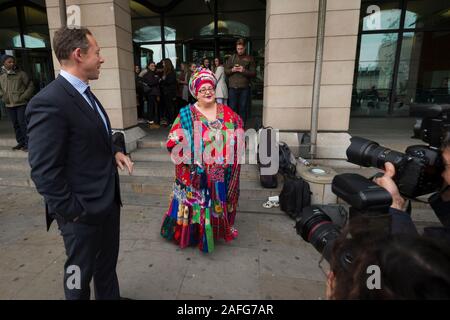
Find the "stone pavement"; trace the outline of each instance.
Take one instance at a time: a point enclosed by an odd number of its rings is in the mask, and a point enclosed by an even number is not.
[[[135,299],[323,299],[325,292],[325,278],[318,266],[320,256],[311,245],[305,242],[296,234],[293,221],[285,215],[260,213],[238,213],[236,225],[239,230],[239,238],[230,243],[219,242],[213,254],[204,254],[196,248],[181,249],[161,238],[159,229],[165,206],[156,207],[127,205],[122,209],[121,232],[121,243],[118,267],[118,273],[122,295]],[[64,299],[62,283],[65,255],[62,240],[55,224],[46,233],[44,210],[40,196],[32,188],[10,187],[0,186],[1,201],[0,206],[0,299]]]

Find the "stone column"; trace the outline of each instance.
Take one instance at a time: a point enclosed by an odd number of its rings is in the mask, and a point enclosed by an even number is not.
[[[66,0],[67,7],[75,5],[80,7],[80,25],[91,30],[101,49],[100,53],[106,61],[102,65],[99,79],[90,83],[94,93],[101,102],[109,116],[113,130],[125,132],[128,152],[136,147],[136,140],[143,136],[144,132],[137,126],[137,117],[134,72],[134,65],[130,9],[128,0]],[[52,40],[54,33],[60,26],[59,0],[46,0],[50,36]],[[59,73],[60,66],[53,52],[53,58],[56,74]]]
[[[299,133],[310,130],[316,42],[318,11],[318,0],[267,0],[265,80],[263,111],[263,124],[282,130],[280,137],[296,150],[300,140]],[[360,0],[328,0],[325,31],[324,56],[320,93],[318,152],[318,159],[327,159],[328,164],[339,164],[343,161],[334,162],[329,159],[344,159],[349,137],[347,131],[349,126],[351,98],[355,61],[360,10]]]

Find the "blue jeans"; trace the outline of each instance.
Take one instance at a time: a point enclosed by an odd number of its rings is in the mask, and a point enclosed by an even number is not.
[[[248,114],[248,106],[250,90],[250,87],[246,88],[230,88],[229,91],[229,106],[236,112],[240,115],[244,122],[244,124],[247,120]]]

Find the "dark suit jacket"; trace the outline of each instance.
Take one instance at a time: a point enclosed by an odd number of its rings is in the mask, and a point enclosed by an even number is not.
[[[55,217],[69,222],[78,217],[80,222],[96,224],[102,222],[115,200],[121,205],[119,179],[114,156],[119,149],[112,144],[109,118],[98,100],[97,103],[106,117],[109,129],[109,135],[102,122],[79,92],[61,75],[37,94],[29,103],[26,109],[26,115],[28,126],[29,143],[28,147],[31,170],[31,177],[34,182],[39,193],[44,197],[46,205],[47,230]]]

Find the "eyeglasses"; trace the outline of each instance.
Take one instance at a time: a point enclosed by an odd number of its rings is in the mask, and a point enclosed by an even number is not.
[[[207,92],[214,93],[215,91],[215,89],[211,87],[212,88],[203,88],[199,90],[199,94],[200,93],[203,95],[207,94],[205,93]]]

